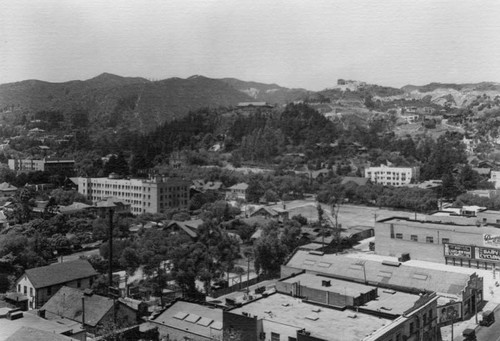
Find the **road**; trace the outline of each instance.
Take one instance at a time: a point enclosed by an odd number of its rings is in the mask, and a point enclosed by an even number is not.
[[[500,309],[497,307],[495,310],[495,320],[497,321],[490,326],[489,327],[481,326],[476,329],[477,340],[480,341],[500,341]]]

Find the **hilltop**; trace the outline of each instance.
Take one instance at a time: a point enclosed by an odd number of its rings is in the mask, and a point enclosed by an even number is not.
[[[269,85],[232,79],[213,79],[202,76],[193,76],[186,79],[172,78],[154,82],[140,77],[123,77],[107,73],[104,73],[96,77],[82,81],[78,80],[60,83],[53,83],[36,80],[30,80],[0,85],[0,111],[6,114],[32,114],[39,111],[60,111],[69,118],[74,112],[87,113],[89,120],[96,128],[122,126],[143,131],[149,131],[164,122],[185,116],[190,111],[205,107],[212,108],[234,106],[240,102],[263,101],[275,104],[283,104],[300,98],[308,91],[299,89],[288,89],[274,85]]]
[[[469,108],[476,112],[500,106],[500,83],[489,82],[461,84],[432,83],[421,86],[409,85],[399,88],[384,86],[357,81],[339,79],[336,85],[321,91],[316,92],[301,88],[290,89],[273,83],[268,84],[231,78],[215,79],[197,75],[185,79],[175,78],[153,81],[139,77],[124,77],[108,73],[104,73],[91,79],[54,83],[37,80],[28,80],[0,85],[0,110],[4,125],[12,125],[21,115],[31,120],[36,112],[45,111],[54,111],[61,112],[69,123],[74,115],[86,115],[94,132],[104,128],[124,128],[146,132],[154,129],[163,123],[184,117],[190,112],[202,108],[233,108],[240,102],[266,102],[272,105],[278,106],[297,101],[304,101],[323,113],[330,112],[355,113],[363,115],[369,110],[387,111],[392,108],[404,106]]]

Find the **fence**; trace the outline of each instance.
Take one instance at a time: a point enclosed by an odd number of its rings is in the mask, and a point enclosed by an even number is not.
[[[242,281],[231,286],[211,291],[210,297],[215,298],[234,292],[239,291],[247,287],[258,283],[262,281],[277,278],[276,276],[269,275],[265,275],[261,274],[263,275],[258,275],[258,276],[247,281]]]

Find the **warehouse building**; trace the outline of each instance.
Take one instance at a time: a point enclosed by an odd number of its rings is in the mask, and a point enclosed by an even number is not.
[[[467,215],[448,215],[441,213],[435,215],[419,216],[418,220],[400,217],[393,217],[377,221],[375,225],[375,247],[376,253],[381,255],[398,257],[406,253],[413,259],[428,261],[481,269],[491,269],[500,267],[500,211],[476,211],[470,207],[462,211]]]
[[[356,259],[340,255],[326,254],[316,251],[297,250],[286,264],[281,267],[281,277],[284,278],[304,272],[310,274],[319,274],[338,279],[351,281],[375,287],[382,288],[409,293],[436,292],[439,297],[439,306],[445,306],[453,302],[459,302],[460,308],[460,317],[467,318],[473,315],[476,310],[483,303],[483,278],[474,273],[472,275],[461,273],[451,272],[408,266],[398,262],[380,262]],[[362,300],[370,294],[364,293],[364,296],[357,300]],[[304,282],[300,286],[305,286]]]
[[[243,341],[265,340],[269,341],[282,340],[309,341],[340,341],[351,340],[378,341],[422,339],[430,341],[438,339],[437,314],[437,297],[435,293],[412,294],[382,289],[367,285],[332,278],[327,276],[303,273],[282,279],[276,283],[276,292],[239,306],[223,311],[223,325],[229,334]]]

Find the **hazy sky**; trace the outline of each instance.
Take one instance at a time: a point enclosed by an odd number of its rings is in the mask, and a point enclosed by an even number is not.
[[[114,1],[64,0],[0,0],[0,84],[32,78],[56,82],[91,78],[103,72],[159,79],[174,77],[185,78],[195,74],[216,78],[229,77],[317,90],[335,85],[337,78],[354,79],[390,86],[419,85],[431,82],[457,82],[500,81],[500,0],[470,1],[456,0],[442,1],[366,0],[362,1],[312,0],[161,0]]]

